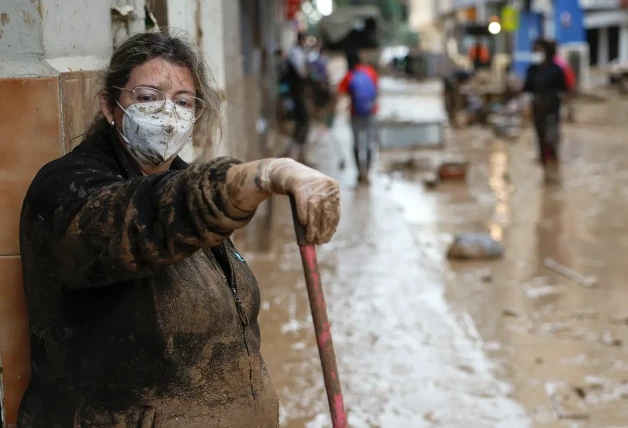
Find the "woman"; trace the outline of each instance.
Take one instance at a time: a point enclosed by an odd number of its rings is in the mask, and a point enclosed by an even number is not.
[[[260,352],[260,335],[257,319],[261,298],[255,278],[229,239],[233,231],[247,224],[258,205],[272,193],[294,195],[310,242],[320,244],[330,241],[339,220],[339,189],[336,181],[291,160],[279,159],[242,163],[226,157],[189,166],[175,155],[193,138],[196,145],[207,146],[219,125],[221,95],[211,84],[201,52],[181,39],[161,32],[134,35],[113,53],[100,99],[102,112],[83,142],[74,151],[41,168],[25,198],[21,222],[21,243],[32,346],[32,379],[20,406],[19,428],[132,428],[278,427],[278,401]]]
[[[533,118],[538,140],[539,156],[545,172],[545,178],[547,182],[556,182],[559,178],[558,164],[559,160],[560,115],[561,97],[567,93],[567,86],[563,70],[553,60],[556,53],[554,45],[550,42],[543,40],[539,40],[534,43],[536,63],[532,64],[528,70],[523,91],[533,93]]]

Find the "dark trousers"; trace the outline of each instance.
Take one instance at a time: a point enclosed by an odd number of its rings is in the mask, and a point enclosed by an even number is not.
[[[375,139],[376,127],[375,117],[371,115],[364,117],[352,116],[351,120],[354,142],[354,154],[356,165],[359,171],[368,173],[369,172],[372,160],[372,150]],[[364,160],[362,154],[366,154],[365,159]]]
[[[293,97],[294,105],[294,115],[295,125],[293,139],[296,144],[303,145],[306,143],[309,130],[309,115],[303,94],[298,94]]]
[[[557,163],[559,159],[560,127],[560,109],[556,110],[544,111],[540,109],[534,112],[534,126],[536,131],[539,154],[539,158],[544,167],[551,163]]]

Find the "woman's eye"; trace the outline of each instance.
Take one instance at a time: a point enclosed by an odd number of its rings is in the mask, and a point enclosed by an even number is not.
[[[138,97],[138,101],[143,103],[155,101],[155,97],[151,95],[139,95]]]
[[[184,99],[179,99],[176,101],[176,105],[187,109],[192,109],[193,107],[193,103],[188,100]]]

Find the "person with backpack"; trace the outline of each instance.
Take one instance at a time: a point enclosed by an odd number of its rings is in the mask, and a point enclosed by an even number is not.
[[[373,67],[362,63],[357,52],[351,52],[347,54],[348,72],[341,81],[337,89],[339,94],[348,95],[351,99],[351,122],[354,139],[354,156],[359,173],[357,182],[368,183],[372,158],[372,146],[374,142],[376,129],[375,116],[378,110],[377,101],[379,90],[379,76]],[[366,159],[361,155],[366,154]]]

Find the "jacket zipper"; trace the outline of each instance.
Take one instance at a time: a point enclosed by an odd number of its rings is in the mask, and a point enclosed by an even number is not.
[[[249,368],[249,382],[253,399],[256,400],[256,396],[253,385],[253,372],[251,364],[251,357],[246,335],[246,328],[249,324],[248,316],[239,297],[237,287],[237,281],[234,268],[233,263],[229,255],[230,248],[226,243],[222,243],[219,250],[225,256],[228,263],[228,267],[230,271],[228,276],[224,271],[223,273],[228,281],[238,316],[240,320],[241,334],[242,341],[248,358]],[[211,250],[207,250],[214,262],[216,262],[217,266],[222,269],[222,267]]]

